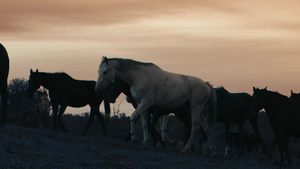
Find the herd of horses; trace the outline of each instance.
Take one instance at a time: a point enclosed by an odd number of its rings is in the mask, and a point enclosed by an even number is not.
[[[216,121],[224,124],[225,128],[225,138],[226,142],[225,155],[228,155],[229,133],[230,124],[237,123],[241,142],[238,155],[239,157],[243,152],[244,143],[245,137],[244,126],[245,120],[249,121],[253,129],[263,151],[267,151],[259,132],[257,123],[258,113],[263,108],[269,117],[270,125],[274,132],[275,137],[268,155],[271,159],[274,148],[278,145],[281,163],[291,164],[291,160],[288,149],[289,143],[289,137],[300,138],[300,94],[292,93],[290,98],[278,93],[264,89],[253,88],[253,96],[246,93],[230,93],[224,87],[214,88],[208,83],[196,77],[168,72],[163,70],[153,63],[146,63],[128,59],[115,58],[109,59],[103,56],[99,68],[97,81],[87,81],[74,79],[65,73],[49,73],[30,70],[28,94],[28,97],[32,97],[36,90],[42,86],[48,89],[53,111],[53,127],[55,130],[57,121],[65,133],[68,131],[61,120],[63,114],[67,106],[76,107],[81,107],[89,105],[91,109],[88,123],[81,134],[84,135],[96,116],[102,125],[104,135],[107,136],[107,132],[104,120],[110,116],[110,108],[109,103],[114,103],[117,97],[122,93],[126,94],[126,99],[135,109],[130,118],[130,129],[127,140],[136,140],[135,123],[141,117],[143,130],[143,143],[147,144],[152,136],[155,146],[158,140],[163,147],[167,142],[171,142],[164,131],[170,113],[174,113],[185,125],[185,132],[183,152],[189,151],[195,140],[198,132],[200,132],[204,141],[204,148],[213,156],[217,154],[212,137],[214,133]],[[0,125],[4,126],[7,106],[7,79],[9,67],[9,62],[7,53],[4,47],[0,44],[0,66],[1,71],[0,82],[1,91],[0,118]],[[162,136],[157,132],[156,125],[160,119],[162,123]],[[105,111],[105,117],[100,113],[99,107],[103,100]]]

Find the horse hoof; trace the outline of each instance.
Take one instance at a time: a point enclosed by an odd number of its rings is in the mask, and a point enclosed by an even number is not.
[[[217,156],[218,153],[216,151],[212,151],[211,154],[212,158],[213,157]]]
[[[132,139],[128,141],[128,142],[136,144],[137,142],[138,144],[138,138],[134,138],[136,139]]]
[[[190,150],[186,148],[184,148],[180,151],[183,153],[185,153],[185,154],[189,152]]]
[[[167,144],[166,142],[160,142],[160,144],[162,148],[166,148]]]
[[[143,141],[142,145],[145,146],[146,146],[146,147],[151,145],[150,141]]]

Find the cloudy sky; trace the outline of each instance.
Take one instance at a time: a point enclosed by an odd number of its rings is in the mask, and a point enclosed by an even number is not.
[[[0,5],[0,41],[6,48],[10,56],[11,66],[9,79],[20,77],[28,78],[30,68],[48,72],[65,72],[77,79],[96,80],[98,66],[102,56],[127,58],[154,63],[166,70],[183,74],[194,75],[217,86],[223,86],[232,92],[246,92],[252,95],[252,86],[263,87],[268,86],[268,88],[289,96],[291,88],[295,92],[300,92],[300,1],[294,0],[253,0],[249,1],[231,0],[132,0],[63,0],[1,0]],[[130,108],[125,103],[120,106],[121,111],[130,112]],[[68,109],[71,113],[76,110]],[[87,112],[89,108],[84,108]]]

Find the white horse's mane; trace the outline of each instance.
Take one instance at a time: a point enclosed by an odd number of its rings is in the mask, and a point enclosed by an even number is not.
[[[156,65],[150,62],[141,62],[130,59],[116,58],[111,58],[107,60],[110,61],[117,61],[118,65],[118,71],[131,70],[138,70],[142,67],[140,66],[146,67],[150,67],[154,66],[158,67]]]

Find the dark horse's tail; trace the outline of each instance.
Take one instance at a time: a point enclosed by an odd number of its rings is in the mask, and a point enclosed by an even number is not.
[[[207,82],[206,82],[209,87],[210,87],[211,93],[210,97],[206,105],[206,109],[205,107],[206,113],[207,119],[206,119],[210,129],[212,133],[214,132],[215,128],[216,119],[217,115],[217,94],[213,87]]]
[[[4,46],[0,43],[0,101],[1,99],[0,108],[0,127],[4,126],[6,117],[7,104],[8,96],[7,85],[7,81],[9,70],[9,60],[7,52]]]

